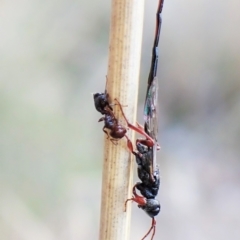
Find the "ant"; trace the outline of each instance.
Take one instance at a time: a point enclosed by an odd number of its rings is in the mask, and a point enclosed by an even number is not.
[[[116,145],[118,140],[119,140],[124,137],[126,137],[127,141],[127,145],[129,149],[132,153],[133,147],[131,142],[127,135],[126,136],[127,129],[119,123],[118,119],[115,116],[113,111],[112,104],[109,103],[109,95],[106,90],[106,87],[104,93],[96,93],[93,95],[95,107],[97,111],[104,115],[104,116],[99,119],[98,122],[104,121],[103,131],[108,137],[109,139],[109,135],[111,136],[110,141],[111,139],[112,143]],[[153,146],[154,144],[154,140],[145,132],[143,127],[137,123],[137,127],[131,124],[127,119],[123,111],[122,106],[118,100],[114,99],[117,103],[114,105],[119,105],[120,109],[121,112],[126,122],[128,127],[132,129],[146,137],[146,139],[141,141],[143,141],[149,146]],[[108,129],[109,133],[105,130]],[[108,78],[106,76],[107,80],[108,82]]]

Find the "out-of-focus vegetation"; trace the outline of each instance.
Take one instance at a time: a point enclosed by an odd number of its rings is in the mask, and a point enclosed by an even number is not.
[[[0,240],[7,240],[58,240],[97,239],[100,213],[101,171],[103,139],[102,125],[97,122],[100,116],[93,107],[92,92],[104,90],[107,67],[108,41],[110,12],[110,1],[55,1],[35,0],[13,1],[2,1],[0,11],[0,220]],[[160,118],[159,140],[162,148],[158,160],[162,178],[160,196],[162,211],[158,218],[156,239],[172,240],[213,239],[224,240],[228,238],[237,239],[240,234],[240,190],[240,152],[239,148],[240,140],[240,62],[239,1],[195,1],[186,0],[182,1],[165,1],[160,46],[159,84]],[[146,1],[139,102],[139,121],[142,121],[142,111],[150,62],[157,1]],[[150,225],[150,219],[134,205],[133,210],[131,239],[141,239]]]

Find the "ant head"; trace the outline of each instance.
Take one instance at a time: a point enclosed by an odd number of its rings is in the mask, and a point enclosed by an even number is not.
[[[136,142],[137,150],[142,154],[143,154],[149,151],[149,147],[143,144],[138,141]]]
[[[93,96],[95,103],[106,102],[107,102],[107,96],[108,98],[107,94],[103,93],[97,93],[93,94]]]
[[[159,201],[155,199],[147,199],[147,201],[145,205],[138,205],[138,207],[144,210],[147,214],[149,216],[152,218],[156,216],[160,211],[161,207]]]
[[[107,113],[105,108],[108,107],[111,111],[112,109],[112,108],[109,103],[108,100],[108,94],[104,93],[95,93],[94,95],[93,93],[94,102],[96,110],[103,114]]]

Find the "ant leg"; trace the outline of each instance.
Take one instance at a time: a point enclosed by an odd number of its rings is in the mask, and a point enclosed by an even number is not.
[[[105,125],[102,129],[105,134],[107,135],[107,140],[109,138],[109,134],[108,133],[105,129]]]
[[[105,117],[103,117],[99,119],[98,122],[104,121],[105,119]]]
[[[127,140],[127,146],[131,153],[133,152],[133,146],[131,141],[126,134],[125,136]]]
[[[105,90],[105,94],[107,94],[107,86],[108,80],[108,76],[106,74],[106,79]]]
[[[149,230],[141,240],[144,240],[149,234],[152,230],[153,228],[153,233],[151,239],[152,240],[153,240],[153,238],[155,234],[156,221],[153,217],[152,219],[152,224]]]
[[[139,128],[144,131],[144,127],[140,124],[137,122],[136,123],[138,128]]]
[[[114,100],[118,103],[119,106],[121,111],[124,118],[127,123],[128,127],[132,129],[133,130],[134,130],[140,134],[141,134],[147,138],[148,141],[149,139],[149,147],[152,147],[154,145],[154,141],[144,130],[142,126],[138,126],[138,127],[135,126],[130,123],[129,122],[126,117],[124,113],[121,105],[119,101],[115,98]]]
[[[113,107],[112,109],[111,104],[108,103],[106,107],[104,108],[105,112],[105,114],[110,114],[108,113],[113,111]]]
[[[111,106],[114,106],[119,105],[119,101],[118,103],[112,103]],[[128,107],[128,105],[120,105],[123,107]]]
[[[120,139],[116,139],[112,138],[110,140],[114,145],[118,145],[118,140]]]

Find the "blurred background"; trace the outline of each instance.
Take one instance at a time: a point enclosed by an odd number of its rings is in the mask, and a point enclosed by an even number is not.
[[[24,0],[20,1],[10,0],[0,2],[0,240],[63,240],[98,239],[101,190],[101,168],[103,156],[103,139],[102,124],[98,123],[99,113],[95,111],[91,93],[104,90],[107,69],[110,10],[111,1],[63,0]],[[159,197],[162,207],[162,211],[157,218],[157,230],[155,239],[173,240],[213,240],[238,239],[240,234],[240,83],[240,17],[239,13],[240,5],[239,0],[223,1],[166,0],[163,11],[163,21],[160,44],[159,85],[160,110],[159,141],[162,148],[158,157],[161,173],[161,186]],[[154,34],[157,0],[146,1],[142,54],[138,120],[142,122],[142,113]],[[151,220],[144,212],[139,210],[135,203],[132,215],[131,239],[141,239],[150,226]]]

